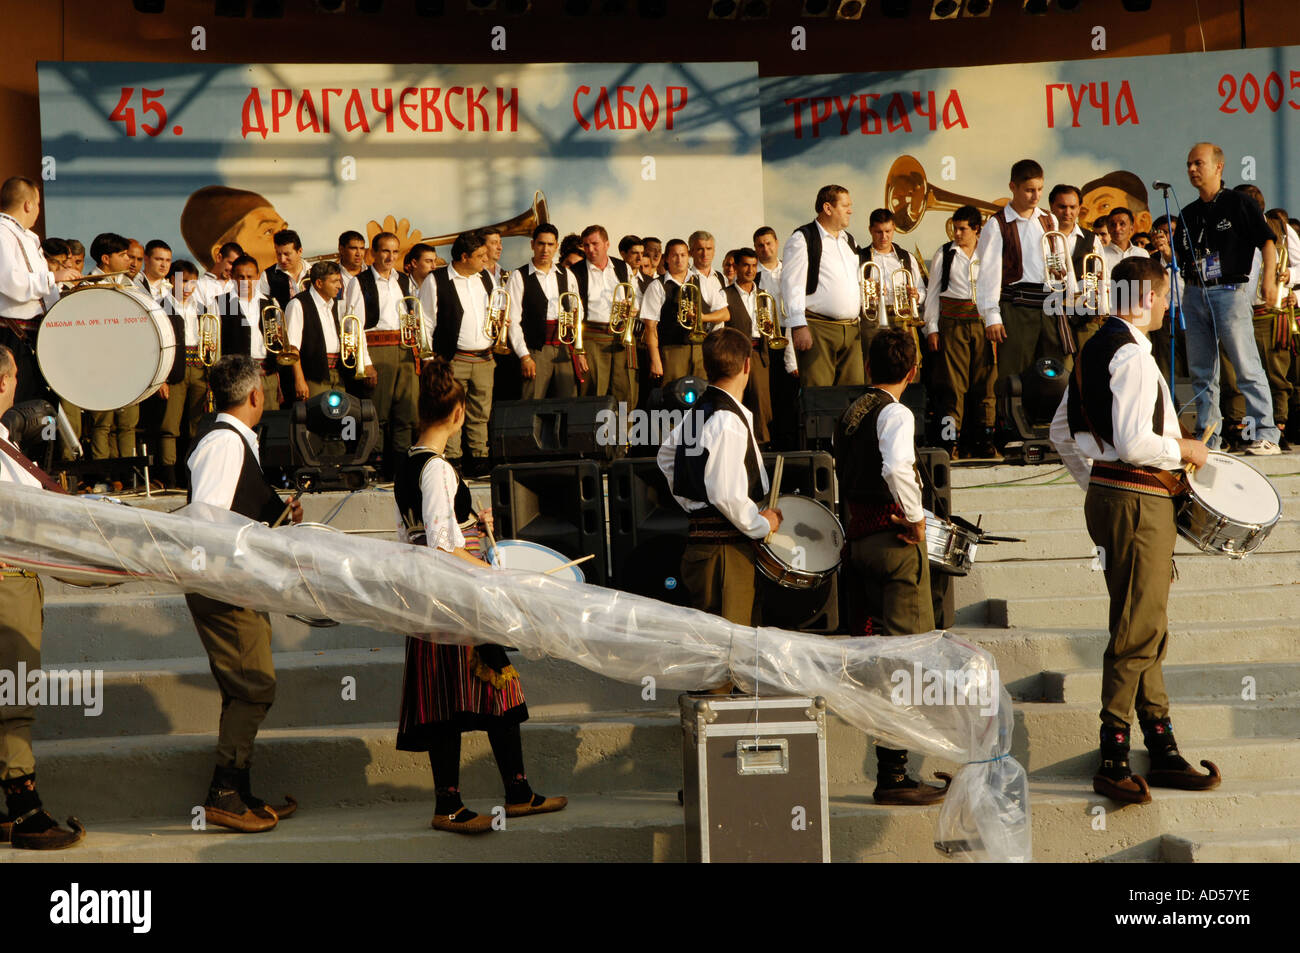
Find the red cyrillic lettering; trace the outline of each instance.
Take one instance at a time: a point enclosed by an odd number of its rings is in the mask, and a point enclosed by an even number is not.
[[[280,119],[288,116],[292,108],[293,102],[292,91],[286,88],[282,89],[277,88],[271,91],[272,131],[278,133],[280,129]]]
[[[323,131],[327,133],[331,131],[330,126],[329,97],[331,93],[336,94],[341,97],[343,93],[342,88],[326,88],[322,90],[322,121]]]
[[[602,86],[593,110],[596,129],[611,129],[615,128],[613,115],[608,96],[608,90]]]
[[[353,88],[346,103],[344,117],[346,131],[354,131],[359,128],[366,133],[371,132],[359,89]]]
[[[398,107],[402,120],[407,127],[416,132],[420,128],[414,116],[414,112],[417,107],[416,103],[407,101],[408,94],[414,95],[419,93],[418,88],[406,87],[399,93]]]
[[[891,132],[901,130],[911,132],[911,125],[906,106],[901,93],[894,93],[891,97],[886,112],[887,129]]]
[[[810,117],[813,137],[819,137],[819,125],[830,117],[834,108],[830,97],[815,97],[811,100],[810,109]]]
[[[688,98],[688,88],[684,86],[668,86],[666,93],[665,109],[666,121],[666,128],[670,130],[674,129],[674,114],[686,105]],[[674,92],[680,93],[680,101],[674,107]]]
[[[617,118],[617,125],[619,129],[637,129],[637,123],[636,110],[632,102],[625,98],[625,93],[635,93],[635,86],[618,86],[616,94]]]
[[[371,102],[375,109],[384,117],[386,131],[390,133],[394,131],[394,119],[393,92],[391,88],[380,89],[371,88]],[[381,92],[384,98],[381,104],[379,96]]]
[[[657,121],[659,113],[659,100],[653,87],[647,84],[643,89],[638,102],[638,111],[645,129],[652,129]],[[647,115],[646,103],[648,97],[652,110]],[[796,117],[796,127],[799,121]],[[787,103],[792,102],[787,99]]]
[[[578,87],[575,91],[573,99],[573,111],[575,118],[580,126],[585,130],[590,130],[590,125],[584,117],[579,106],[578,99],[580,95],[587,95],[591,93],[591,87],[584,85]]]
[[[489,128],[487,111],[482,105],[482,99],[487,96],[488,90],[486,86],[478,88],[477,95],[474,90],[467,88],[466,93],[469,131],[474,131],[479,128],[486,132]],[[481,123],[476,127],[476,115],[481,117]]]
[[[882,129],[881,118],[871,105],[876,100],[880,99],[880,94],[866,93],[859,95],[859,109],[861,117],[860,130],[862,134],[873,135],[881,134]]]
[[[268,133],[258,89],[252,87],[244,102],[242,112],[242,137],[246,139],[250,132],[260,133],[261,137],[265,140]]]
[[[945,130],[957,125],[965,129],[969,127],[960,98],[956,89],[950,91],[943,109],[943,119]],[[955,114],[955,118],[950,118],[950,109]]]
[[[439,97],[442,92],[440,87],[426,87],[421,89],[421,130],[428,132],[440,132],[442,128],[442,114],[437,105]],[[444,107],[446,111],[448,121],[458,129],[465,128],[453,115],[451,107],[451,96],[458,91],[463,92],[463,87],[453,87],[448,89],[444,101]],[[429,125],[429,117],[432,112],[433,118],[433,126]]]
[[[912,95],[913,103],[913,110],[917,115],[926,117],[929,122],[929,127],[932,132],[937,129],[937,116],[935,95],[933,91],[927,91],[925,95],[924,106],[921,92],[914,91]]]
[[[517,132],[517,120],[518,92],[516,87],[510,87],[508,91],[510,97],[505,96],[506,90],[498,86],[496,90],[496,131],[507,131],[505,121],[508,115],[509,122],[508,131]]]
[[[1140,124],[1131,88],[1129,82],[1125,80],[1122,85],[1115,104],[1115,112],[1116,124]]]
[[[296,115],[296,119],[299,131],[304,132],[309,129],[314,132],[321,132],[320,124],[312,95],[310,90],[303,90],[300,95]],[[308,117],[308,121],[304,122],[304,114]]]

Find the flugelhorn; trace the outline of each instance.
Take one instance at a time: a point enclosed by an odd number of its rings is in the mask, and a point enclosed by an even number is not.
[[[1107,279],[1105,261],[1103,256],[1095,252],[1085,255],[1082,264],[1083,308],[1096,316],[1109,314],[1109,283]]]
[[[977,294],[976,289],[978,273],[978,260],[973,254],[969,260],[968,271],[968,276],[970,292],[970,300],[971,304],[977,306]]]
[[[862,321],[871,320],[874,311],[877,324],[882,327],[887,325],[883,295],[883,272],[880,266],[869,258],[861,264],[859,275]]]
[[[1044,260],[1044,283],[1050,291],[1063,293],[1066,289],[1070,266],[1067,240],[1065,235],[1057,229],[1043,233],[1041,244]]]
[[[418,297],[410,294],[401,298],[401,308],[399,316],[400,347],[412,350],[418,359],[424,359],[432,356],[424,344],[424,325],[422,305]]]
[[[919,225],[926,211],[933,209],[953,211],[965,205],[970,205],[987,214],[999,213],[1003,207],[997,203],[979,200],[938,189],[929,184],[919,160],[909,155],[903,155],[894,161],[888,173],[885,189],[885,207],[893,213],[897,232],[908,233]]]
[[[783,350],[787,345],[787,341],[777,319],[777,306],[776,299],[769,293],[760,289],[757,292],[755,300],[755,320],[758,332],[767,341],[769,350]]]
[[[578,294],[567,291],[560,294],[558,303],[557,318],[557,338],[563,344],[570,345],[575,354],[584,354],[581,322],[578,317],[581,300]]]
[[[612,335],[625,337],[624,344],[627,345],[631,341],[633,313],[636,298],[633,286],[628,281],[617,284],[613,292],[609,315],[609,330]]]
[[[209,313],[203,313],[198,316],[199,360],[204,367],[211,367],[221,358],[221,329],[220,322],[216,315]]]
[[[354,379],[360,379],[364,377],[364,370],[361,359],[361,341],[362,327],[360,319],[355,314],[346,314],[340,320],[339,330],[340,346],[340,362],[344,368],[354,371]]]
[[[488,301],[484,329],[486,336],[493,342],[492,349],[494,354],[503,355],[511,353],[508,342],[510,295],[504,288],[498,286],[493,288]]]
[[[1289,256],[1285,241],[1279,241],[1274,244],[1277,248],[1275,274],[1277,286],[1276,299],[1270,306],[1280,311],[1286,309],[1286,304],[1290,294],[1290,269]]]
[[[910,269],[906,267],[901,267],[892,274],[890,286],[895,321],[900,326],[915,326],[922,323],[913,293],[916,289],[916,284]]]
[[[300,359],[299,349],[289,344],[287,327],[282,310],[277,303],[271,303],[262,309],[261,320],[265,350],[276,357],[277,364],[284,366],[291,366],[298,363]]]
[[[687,339],[691,344],[702,343],[708,336],[703,327],[703,304],[702,295],[698,286],[687,282],[680,287],[677,317],[679,325],[688,330]]]

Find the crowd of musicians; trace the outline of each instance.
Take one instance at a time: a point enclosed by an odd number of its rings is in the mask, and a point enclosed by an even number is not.
[[[1050,431],[1066,465],[1085,490],[1089,534],[1106,552],[1112,638],[1103,663],[1101,762],[1093,787],[1111,798],[1142,803],[1153,786],[1204,789],[1220,782],[1188,766],[1175,745],[1162,676],[1173,543],[1174,471],[1207,463],[1207,443],[1182,434],[1167,377],[1167,301],[1181,286],[1183,345],[1201,432],[1218,447],[1220,377],[1232,363],[1248,453],[1276,454],[1295,394],[1293,228],[1254,188],[1224,189],[1222,150],[1199,142],[1188,156],[1188,177],[1200,196],[1176,220],[1154,222],[1148,249],[1134,241],[1132,211],[1113,207],[1102,236],[1079,225],[1080,189],[1060,184],[1046,194],[1042,166],[1027,158],[1011,166],[1008,202],[987,221],[970,205],[953,212],[952,239],[935,252],[927,268],[896,242],[894,216],[885,208],[869,213],[870,246],[859,246],[848,231],[854,207],[848,189],[828,184],[816,193],[813,218],[784,241],[766,227],[714,269],[715,239],[703,229],[684,239],[622,238],[615,258],[602,225],[565,238],[549,223],[534,229],[531,259],[509,273],[501,269],[501,235],[492,229],[460,234],[443,265],[427,244],[402,251],[396,234],[380,231],[368,245],[356,231],[340,236],[338,259],[305,264],[299,235],[288,229],[275,234],[276,264],[264,270],[233,241],[220,246],[203,273],[155,239],[138,248],[118,234],[99,234],[89,249],[97,273],[124,275],[171,314],[183,354],[163,394],[163,466],[174,468],[182,433],[194,438],[208,397],[218,415],[186,459],[191,498],[267,521],[291,514],[261,475],[254,430],[265,409],[364,380],[385,429],[384,461],[407,538],[482,566],[465,474],[483,465],[500,352],[516,357],[520,393],[530,399],[606,393],[635,406],[655,383],[699,374],[710,384],[659,450],[658,464],[691,520],[681,576],[695,606],[743,625],[761,624],[763,598],[751,545],[781,528],[760,457],[779,410],[797,386],[869,385],[838,421],[834,456],[847,541],[846,588],[856,594],[853,633],[893,636],[934,628],[914,414],[900,402],[906,389],[927,377],[937,414],[955,425],[945,442],[970,454],[995,455],[994,379],[1025,374],[1039,357],[1057,358],[1072,374]],[[466,833],[491,828],[459,798],[460,732],[488,730],[512,815],[560,810],[565,800],[534,793],[524,773],[518,726],[528,715],[518,674],[498,646],[443,646],[413,638],[408,646],[398,745],[429,753],[437,797],[435,827]],[[210,821],[241,830],[267,830],[297,807],[291,799],[276,807],[251,795],[248,771],[254,736],[275,694],[267,615],[192,596],[189,603],[224,699],[216,768],[206,805]],[[70,242],[40,244],[33,232],[40,192],[30,180],[9,179],[0,192],[0,318],[0,412],[42,385],[29,353],[41,316],[82,269]],[[68,846],[80,838],[45,814],[36,793],[28,711],[4,714],[3,780],[15,846]],[[39,582],[23,572],[5,572],[1,666],[39,663]],[[877,746],[877,802],[931,804],[947,790],[908,777],[904,750]],[[121,411],[93,418],[92,452],[106,454],[116,427],[119,453],[133,452],[136,423]],[[58,489],[6,439],[0,471],[9,480]],[[1135,709],[1153,764],[1145,780],[1128,769],[1129,731]]]

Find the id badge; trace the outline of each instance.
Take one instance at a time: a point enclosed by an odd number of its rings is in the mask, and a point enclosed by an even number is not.
[[[1207,254],[1201,263],[1201,277],[1205,280],[1215,280],[1222,277],[1222,267],[1220,254],[1216,252]]]

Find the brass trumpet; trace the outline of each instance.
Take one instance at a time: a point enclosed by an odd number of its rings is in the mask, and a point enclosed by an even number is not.
[[[883,272],[880,266],[869,258],[861,264],[859,275],[862,320],[870,320],[874,311],[878,325],[883,327],[888,325],[883,296]]]
[[[912,292],[917,288],[909,267],[900,267],[892,276],[890,286],[895,321],[899,326],[914,327],[922,323]]]
[[[340,361],[343,367],[354,371],[354,379],[360,379],[364,377],[364,370],[361,359],[361,339],[362,327],[360,319],[355,314],[347,314],[341,318],[339,327],[340,347]]]
[[[399,316],[400,328],[400,343],[402,347],[413,351],[418,359],[426,359],[432,355],[424,342],[424,325],[422,305],[418,297],[408,294],[401,299],[401,311]]]
[[[759,334],[766,339],[769,350],[783,350],[787,345],[787,341],[777,319],[777,305],[776,300],[771,294],[759,289],[756,295],[755,304],[755,321]]]
[[[703,327],[703,306],[702,295],[698,286],[688,282],[681,286],[677,314],[678,325],[688,330],[687,338],[690,343],[694,344],[703,342],[707,337],[707,333]]]
[[[1277,249],[1275,273],[1277,288],[1277,298],[1270,305],[1280,311],[1285,309],[1290,292],[1289,284],[1290,270],[1289,256],[1285,241],[1279,241],[1275,243]]]
[[[964,205],[971,205],[986,214],[1000,213],[1002,205],[996,202],[988,202],[937,189],[928,183],[924,170],[919,161],[910,155],[903,155],[894,161],[887,175],[884,206],[893,213],[897,231],[905,235],[919,225],[926,211],[933,209],[954,211]]]
[[[1041,240],[1045,268],[1044,282],[1049,290],[1055,292],[1065,292],[1070,265],[1069,260],[1067,239],[1063,233],[1057,230],[1045,232]]]
[[[557,320],[557,338],[563,344],[570,345],[575,354],[584,354],[581,322],[578,318],[579,309],[581,301],[578,294],[566,291],[560,294],[558,303]]]
[[[629,343],[631,336],[632,315],[635,304],[635,290],[629,282],[622,282],[617,285],[613,292],[609,316],[609,330],[612,335],[625,337],[624,345]]]
[[[489,298],[485,320],[484,331],[488,338],[494,342],[492,348],[494,354],[503,355],[511,353],[508,342],[510,295],[504,288],[497,286],[492,291]]]
[[[277,364],[283,366],[291,366],[298,363],[300,359],[299,349],[288,343],[288,333],[282,310],[275,302],[263,308],[261,318],[265,350],[276,357]]]
[[[221,355],[221,331],[220,322],[216,315],[209,313],[198,315],[199,359],[204,367],[210,367],[215,364]]]
[[[1109,283],[1106,276],[1106,269],[1104,257],[1096,252],[1085,255],[1082,265],[1083,303],[1086,310],[1098,316],[1109,314]]]

